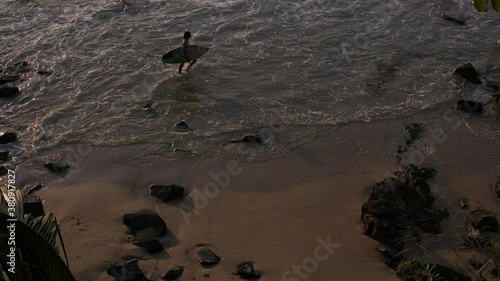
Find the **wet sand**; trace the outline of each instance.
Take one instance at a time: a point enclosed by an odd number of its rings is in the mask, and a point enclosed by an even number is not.
[[[35,194],[43,198],[46,211],[53,212],[60,222],[72,272],[80,280],[114,280],[105,273],[109,265],[126,257],[136,257],[142,269],[151,280],[159,280],[171,268],[182,265],[186,268],[180,280],[201,280],[207,274],[214,280],[232,279],[237,263],[253,260],[257,270],[263,273],[261,280],[398,280],[393,271],[384,264],[375,249],[382,244],[363,235],[359,222],[362,204],[366,201],[371,185],[400,168],[395,156],[396,146],[404,144],[404,124],[435,119],[439,114],[426,112],[419,116],[404,119],[352,124],[338,127],[333,133],[292,149],[285,155],[274,160],[259,161],[258,157],[233,158],[224,153],[210,159],[176,159],[149,153],[162,144],[107,148],[93,148],[86,156],[74,161],[70,172],[63,177],[49,175],[38,165],[45,158],[55,154],[66,156],[67,149],[46,152],[18,166],[16,173],[21,184],[46,181],[47,186]],[[420,150],[420,154],[414,153],[418,165],[436,168],[439,174],[430,181],[431,193],[436,199],[436,206],[449,209],[451,219],[442,223],[444,236],[456,237],[460,233],[458,201],[467,197],[472,207],[480,206],[497,213],[500,209],[491,187],[500,177],[500,150],[496,140],[479,140],[466,126],[464,116],[455,114],[452,121],[436,121],[426,126],[422,139],[411,145],[406,157],[425,139],[432,150]],[[172,235],[160,239],[166,250],[150,256],[128,242],[130,238],[122,221],[122,214],[145,209],[155,210],[164,219]],[[441,239],[427,237],[426,251],[413,250],[425,262],[439,262],[449,266],[459,264],[460,260]],[[177,184],[187,188],[189,195],[185,200],[172,204],[163,203],[148,194],[148,186],[153,183]],[[196,261],[192,251],[197,244],[206,244],[223,259],[215,268],[203,268]],[[329,238],[332,246],[331,251],[320,249],[326,256],[323,261],[311,261],[317,247]],[[429,145],[433,128],[439,129],[446,137]],[[475,253],[453,242],[460,255],[468,256]]]

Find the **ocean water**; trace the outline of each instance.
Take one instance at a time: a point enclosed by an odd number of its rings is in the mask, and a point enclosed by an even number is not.
[[[456,67],[471,61],[481,72],[485,80],[500,81],[498,30],[500,22],[495,12],[479,13],[465,0],[436,1],[422,0],[333,0],[271,1],[218,0],[208,1],[184,0],[70,1],[38,0],[40,6],[17,0],[0,0],[0,68],[24,60],[35,68],[54,72],[48,77],[31,72],[25,73],[20,86],[22,94],[13,99],[0,101],[0,129],[13,129],[19,133],[23,154],[30,155],[59,145],[79,143],[106,146],[152,143],[164,144],[167,150],[180,149],[203,155],[222,151],[221,146],[247,133],[258,133],[272,136],[271,154],[278,155],[289,148],[331,131],[337,125],[411,116],[422,110],[452,108],[458,99],[465,98],[487,102],[493,93],[484,87],[469,84],[451,74]],[[191,43],[212,48],[197,63],[190,74],[177,75],[177,65],[163,66],[160,59],[163,54],[181,45],[184,30],[192,31]],[[500,140],[499,122],[488,105],[482,116],[470,119],[468,126],[481,138]],[[442,20],[438,15],[443,12],[467,21],[466,27]],[[192,128],[189,132],[177,132],[172,126],[185,119]]]

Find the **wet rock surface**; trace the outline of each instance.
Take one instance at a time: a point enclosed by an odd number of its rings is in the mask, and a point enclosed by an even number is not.
[[[156,197],[162,201],[163,202],[167,202],[183,198],[184,194],[184,188],[178,185],[173,184],[169,185],[166,185],[154,184],[149,187],[149,191],[152,196]]]
[[[245,262],[238,264],[236,268],[236,272],[234,274],[238,276],[243,279],[259,279],[261,276],[261,274],[255,270],[253,262]]]
[[[457,74],[461,76],[468,81],[473,83],[476,84],[481,84],[481,79],[480,81],[479,75],[476,70],[471,63],[467,63],[455,69],[454,73]]]
[[[131,260],[126,262],[125,262],[114,265],[107,270],[107,274],[115,278],[116,281],[149,281],[145,276],[138,264],[138,260]]]
[[[175,280],[179,279],[182,275],[184,271],[184,268],[182,267],[178,267],[171,269],[161,278],[164,280]]]
[[[156,237],[161,237],[167,233],[167,228],[165,223],[161,217],[155,212],[150,210],[143,210],[138,212],[125,214],[123,216],[123,222],[129,229],[130,234],[136,235],[143,231],[147,230],[151,230]]]
[[[221,258],[218,256],[211,250],[206,246],[202,245],[195,247],[195,255],[198,262],[203,266],[212,266],[216,265],[220,262]]]

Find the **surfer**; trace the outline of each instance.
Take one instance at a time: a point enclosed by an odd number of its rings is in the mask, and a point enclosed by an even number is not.
[[[191,60],[188,58],[187,51],[187,46],[189,46],[189,39],[191,38],[191,34],[189,31],[185,31],[183,37],[184,39],[182,43],[182,47],[184,55],[186,59],[186,62],[190,62],[186,70],[189,73],[190,68],[196,63],[196,58],[195,60]],[[185,62],[181,62],[178,71],[179,74],[181,74],[182,70],[183,67]]]

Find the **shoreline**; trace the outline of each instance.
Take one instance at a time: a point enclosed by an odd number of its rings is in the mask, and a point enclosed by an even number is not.
[[[473,207],[479,205],[497,213],[500,209],[490,186],[500,179],[500,149],[493,143],[478,139],[462,122],[460,126],[449,126],[463,121],[460,114],[453,114],[447,123],[426,112],[414,117],[370,123],[360,123],[337,127],[331,134],[293,148],[284,155],[275,159],[258,162],[258,150],[246,150],[254,146],[246,144],[228,144],[225,151],[242,152],[247,157],[233,158],[231,153],[221,153],[215,157],[196,159],[173,159],[161,153],[161,145],[150,144],[121,147],[94,147],[87,155],[78,157],[66,176],[49,175],[41,164],[47,157],[59,154],[56,150],[32,158],[17,167],[19,186],[40,182],[49,183],[37,193],[44,201],[45,210],[54,213],[60,222],[72,272],[81,280],[114,280],[104,272],[112,262],[118,262],[125,256],[138,258],[140,267],[149,279],[158,280],[170,269],[180,265],[186,267],[182,279],[192,278],[201,279],[206,273],[212,278],[232,278],[237,263],[253,260],[257,270],[263,273],[261,280],[306,280],[293,272],[293,265],[300,266],[307,257],[311,257],[320,239],[329,239],[339,247],[311,272],[306,272],[309,280],[323,280],[334,274],[343,280],[360,280],[370,275],[373,280],[399,280],[391,269],[382,262],[375,250],[382,244],[363,235],[359,222],[361,206],[368,196],[371,186],[402,166],[395,157],[398,146],[404,145],[405,125],[416,121],[434,120],[426,125],[422,137],[409,146],[404,155],[412,155],[418,166],[427,166],[438,169],[438,176],[430,182],[431,192],[436,198],[436,206],[448,208],[452,217],[459,212],[454,210],[460,199],[467,198]],[[130,237],[120,217],[125,213],[137,211],[144,208],[155,210],[165,220],[171,235],[160,240],[166,251],[151,256],[129,243]],[[164,204],[148,194],[148,186],[153,183],[182,185],[190,194],[183,202]],[[198,244],[206,244],[223,259],[217,267],[207,269],[200,266],[193,255],[193,249]],[[439,241],[438,246],[432,244],[420,258],[452,266],[458,261]],[[445,134],[432,134],[435,129]],[[61,155],[70,151],[63,147]],[[464,250],[463,255],[470,255],[471,251]],[[453,222],[443,222],[443,226]]]

